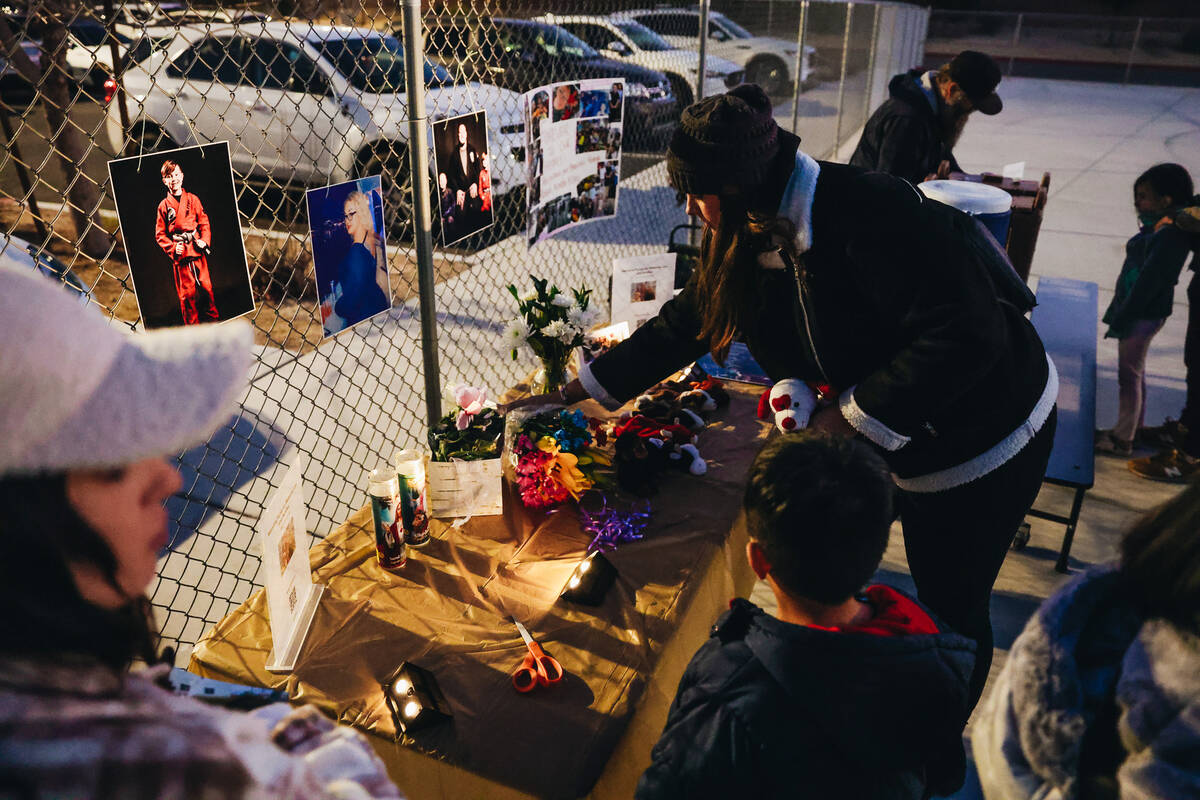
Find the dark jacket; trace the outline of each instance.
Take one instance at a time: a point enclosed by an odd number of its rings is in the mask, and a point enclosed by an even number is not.
[[[1110,326],[1105,337],[1123,338],[1131,332],[1133,323],[1142,320],[1158,320],[1167,318],[1172,312],[1174,289],[1192,246],[1190,237],[1174,225],[1167,225],[1156,231],[1146,227],[1127,241],[1125,259],[1117,281],[1114,297],[1103,317],[1103,321]]]
[[[759,269],[760,305],[742,334],[752,354],[774,382],[791,377],[830,385],[854,402],[847,419],[878,447],[897,477],[946,476],[946,471],[978,457],[995,460],[990,472],[1014,454],[997,447],[1025,425],[1037,407],[1048,413],[1045,396],[1056,390],[1040,338],[1017,308],[997,300],[995,287],[954,226],[961,213],[922,197],[911,185],[890,176],[843,165],[820,163],[811,206],[811,248],[803,255],[798,277],[785,269]],[[586,389],[598,399],[624,402],[708,351],[708,342],[697,339],[701,327],[694,277],[676,298],[664,305],[658,316],[580,372]],[[797,177],[781,164],[777,173],[790,185]],[[934,491],[960,484],[952,483],[911,490]],[[802,162],[792,149],[793,170]]]
[[[745,600],[736,600],[690,663],[680,683],[663,735],[652,751],[652,763],[638,784],[637,800],[673,798],[839,798],[921,798],[928,789],[947,794],[961,785],[966,762],[961,733],[967,717],[967,680],[974,663],[974,642],[952,632],[891,636],[803,627],[773,618]],[[874,597],[881,589],[916,603],[886,587],[870,587]]]
[[[917,184],[936,171],[941,161],[948,160],[952,171],[961,171],[943,135],[941,124],[920,83],[923,70],[913,70],[907,73],[894,76],[889,84],[889,98],[868,119],[857,147],[850,160],[851,165],[888,173]],[[941,98],[935,98],[940,107]]]
[[[469,191],[469,186],[473,183],[477,183],[480,163],[476,148],[469,143],[465,145],[467,162],[464,168],[460,152],[460,147],[456,145],[449,155],[449,159],[444,169],[448,177],[449,187],[453,190]]]

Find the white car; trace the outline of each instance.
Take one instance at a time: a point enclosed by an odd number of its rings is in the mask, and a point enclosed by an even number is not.
[[[771,96],[791,90],[799,48],[797,42],[767,37],[755,36],[720,12],[709,11],[706,55],[720,57],[738,63],[745,71],[745,80],[759,85]],[[635,20],[657,33],[674,47],[697,49],[700,13],[698,9],[666,8],[621,12],[621,16]],[[813,81],[813,65],[816,49],[806,45],[800,69],[799,81],[801,88]]]
[[[265,178],[281,186],[322,185],[383,172],[389,225],[409,219],[408,109],[404,89],[404,61],[401,46],[393,37],[369,29],[271,22],[181,29],[174,38],[124,73],[131,125],[130,138],[125,137],[117,107],[110,103],[106,128],[114,150],[128,155],[229,139],[233,170],[247,178]],[[427,106],[431,121],[486,109],[493,192],[498,197],[524,184],[524,127],[519,94],[480,83],[456,84],[445,69],[426,61]]]
[[[607,57],[663,72],[671,82],[672,92],[683,107],[692,104],[694,97],[694,89],[699,69],[699,54],[693,50],[679,49],[645,26],[623,14],[617,13],[608,16],[584,15],[546,15],[535,19],[563,27]],[[704,96],[720,94],[742,82],[744,71],[739,65],[718,56],[708,55],[706,59],[706,73],[704,83]]]

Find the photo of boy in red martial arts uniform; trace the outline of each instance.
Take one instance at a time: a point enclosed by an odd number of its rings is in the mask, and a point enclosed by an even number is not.
[[[166,159],[161,168],[162,179],[168,194],[157,207],[155,237],[159,246],[171,261],[174,273],[174,283],[179,300],[184,325],[198,324],[203,316],[205,321],[215,321],[219,318],[206,256],[211,252],[211,227],[209,218],[197,196],[183,189],[184,174],[178,163]]]

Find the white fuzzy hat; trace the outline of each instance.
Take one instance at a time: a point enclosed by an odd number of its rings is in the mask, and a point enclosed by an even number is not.
[[[147,458],[173,455],[204,441],[233,413],[236,401],[247,385],[252,356],[252,331],[243,321],[133,334],[122,330],[53,280],[40,275],[10,255],[11,247],[0,253],[0,477],[63,471],[68,469],[114,467]]]

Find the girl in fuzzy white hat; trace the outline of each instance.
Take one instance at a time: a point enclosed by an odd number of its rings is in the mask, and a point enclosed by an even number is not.
[[[13,256],[16,246],[0,244],[0,557],[0,753],[0,794],[17,786],[22,797],[401,797],[362,735],[335,725],[310,706],[295,710],[281,703],[247,715],[213,707],[159,688],[164,666],[130,672],[132,662],[156,663],[157,635],[146,591],[168,537],[164,500],[181,489],[181,478],[168,458],[205,440],[230,416],[247,383],[252,351],[250,328],[241,322],[131,335]]]

